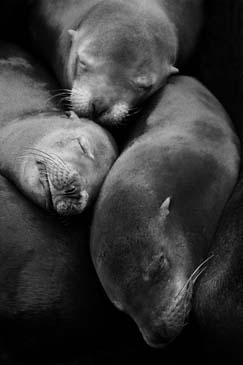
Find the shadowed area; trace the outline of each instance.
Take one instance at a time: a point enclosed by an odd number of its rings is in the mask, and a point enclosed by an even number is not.
[[[0,336],[3,353],[7,353],[18,359],[24,358],[24,364],[28,357],[33,365],[33,356],[36,362],[47,363],[43,359],[49,359],[52,365],[59,359],[72,358],[79,354],[86,356],[95,349],[116,349],[131,348],[143,343],[134,325],[115,309],[108,301],[95,275],[89,256],[88,243],[90,218],[88,213],[82,216],[82,222],[78,216],[69,221],[61,220],[40,209],[24,198],[13,185],[4,178],[0,176],[0,309]]]

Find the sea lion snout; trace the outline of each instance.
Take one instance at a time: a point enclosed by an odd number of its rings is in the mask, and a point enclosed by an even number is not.
[[[55,208],[58,214],[63,215],[69,215],[79,214],[83,211],[87,204],[89,196],[86,190],[80,192],[79,197],[75,199],[70,198],[68,197],[67,199],[66,195],[56,197],[56,199],[53,199]]]
[[[132,99],[127,90],[124,93],[124,97],[121,97],[121,92],[117,86],[116,88],[109,86],[108,82],[100,82],[99,85],[95,84],[94,86],[90,80],[89,84],[84,87],[82,83],[79,82],[75,82],[71,93],[71,101],[73,110],[80,116],[88,118],[93,120],[98,121],[102,124],[108,124],[112,121],[114,124],[118,124],[126,118],[129,114],[130,110],[132,107]]]
[[[160,348],[165,346],[181,333],[187,322],[187,318],[191,308],[192,290],[183,289],[175,296],[170,298],[166,304],[163,303],[164,299],[161,298],[158,303],[151,304],[144,312],[144,308],[141,313],[138,312],[134,318],[140,330],[145,341],[148,345],[156,348]],[[169,288],[167,288],[169,293]]]
[[[42,191],[42,196],[44,193],[45,199],[45,208],[56,211],[59,215],[69,215],[80,214],[85,209],[89,202],[88,181],[78,172],[76,168],[56,154],[44,152],[40,150],[32,148],[27,150],[27,159],[24,160],[25,169],[24,170],[28,185],[31,187],[35,185],[36,192]],[[33,184],[33,176],[35,176],[34,182]]]
[[[92,117],[95,119],[99,118],[103,114],[107,112],[109,108],[109,106],[105,99],[103,98],[94,98],[92,101],[91,105],[91,109]]]
[[[49,186],[51,194],[53,207],[58,214],[63,215],[69,215],[78,214],[82,212],[86,206],[88,202],[89,195],[84,186],[84,182],[80,175],[75,171],[70,171],[67,167],[66,171],[65,169],[52,170],[48,178]]]

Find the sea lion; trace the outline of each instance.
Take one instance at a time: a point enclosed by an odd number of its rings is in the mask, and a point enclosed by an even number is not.
[[[0,143],[0,172],[11,180],[30,198],[39,205],[47,209],[52,209],[62,215],[80,214],[93,201],[108,171],[116,157],[117,153],[115,144],[111,135],[98,125],[86,119],[79,119],[73,112],[67,117],[51,91],[58,88],[47,72],[38,65],[36,61],[23,51],[10,45],[1,44],[0,57],[0,124],[1,128]]]
[[[87,211],[80,216],[73,217],[65,225],[62,218],[45,211],[29,200],[7,179],[0,175],[0,304],[0,339],[1,351],[4,346],[6,351],[16,357],[14,364],[54,364],[65,363],[65,356],[68,363],[79,355],[90,357],[95,356],[95,350],[99,348],[108,351],[112,348],[118,349],[122,342],[123,351],[128,351],[129,347],[140,344],[136,331],[128,320],[113,307],[107,298],[98,280],[89,255],[89,229],[92,215]],[[25,358],[32,358],[28,363]]]
[[[210,254],[214,255],[205,272],[198,282],[195,291],[195,298],[193,308],[194,316],[201,333],[201,343],[206,349],[211,360],[213,356],[219,361],[237,363],[242,356],[243,340],[243,217],[243,172],[241,164],[240,178],[225,208],[213,239]],[[202,35],[202,41],[194,61],[196,65],[196,74],[214,93],[224,105],[234,123],[242,145],[243,141],[243,110],[242,106],[243,80],[243,0],[232,1],[228,0],[220,1],[207,1],[207,17],[204,31]]]
[[[239,143],[229,118],[221,105],[205,87],[194,79],[183,76],[173,76],[163,91],[154,96],[148,105],[147,114],[141,113],[127,147],[116,161],[109,173],[101,189],[95,209],[90,244],[92,259],[99,278],[108,296],[118,309],[125,311],[134,319],[147,343],[155,347],[164,346],[180,333],[190,310],[194,283],[204,268],[211,239],[224,206],[237,180],[239,167]]]
[[[72,109],[79,115],[94,119],[99,123],[110,125],[116,125],[122,122],[135,111],[138,106],[153,93],[164,85],[170,75],[179,72],[175,65],[183,63],[190,55],[195,45],[202,22],[202,8],[203,0],[184,0],[180,1],[162,0],[95,0],[31,0],[29,14],[32,40],[35,48],[52,68],[62,86],[66,88],[65,95]]]
[[[243,241],[243,209],[242,205],[243,197],[243,175],[241,170],[240,179],[234,190],[232,195],[224,210],[212,242],[212,246],[209,254],[214,256],[196,286],[194,295],[193,308],[194,317],[201,333],[202,345],[211,358],[214,354],[219,359],[226,359],[226,355],[231,360],[239,360],[239,355],[242,355],[243,337]]]

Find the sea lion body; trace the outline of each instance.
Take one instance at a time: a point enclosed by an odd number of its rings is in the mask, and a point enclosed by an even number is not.
[[[99,278],[108,296],[117,307],[126,312],[134,319],[141,331],[146,342],[152,346],[163,346],[179,334],[185,324],[185,320],[191,307],[191,300],[195,281],[205,267],[202,263],[206,258],[211,239],[224,206],[237,180],[239,167],[239,144],[229,119],[223,108],[211,93],[198,82],[190,77],[177,76],[172,78],[162,92],[153,97],[145,114],[141,113],[130,141],[128,145],[112,167],[102,187],[95,209],[91,238],[91,256]]]
[[[29,200],[7,179],[0,174],[0,202],[1,206],[0,221],[0,285],[1,289],[0,304],[1,346],[6,345],[6,349],[12,353],[19,352],[26,356],[39,351],[41,356],[49,350],[51,356],[59,351],[63,354],[70,351],[72,341],[80,337],[79,327],[85,330],[92,327],[91,323],[94,318],[95,330],[99,331],[99,325],[95,307],[91,308],[93,303],[100,300],[99,290],[89,262],[87,246],[88,240],[88,230],[84,227],[89,225],[87,217],[82,216],[82,224],[74,217],[69,225],[65,225],[56,217],[43,210]],[[91,335],[87,330],[86,339]]]
[[[204,274],[198,283],[195,292],[193,307],[194,317],[197,323],[201,337],[202,346],[210,357],[215,356],[219,359],[225,360],[228,356],[231,361],[234,359],[237,362],[242,354],[243,336],[243,249],[242,235],[243,237],[243,213],[242,209],[243,193],[243,178],[241,173],[240,178],[235,188],[229,201],[226,205],[216,231],[209,254],[214,256],[210,262],[209,262]]]
[[[243,340],[243,217],[243,179],[242,164],[239,180],[232,194],[231,198],[225,207],[214,237],[210,251],[214,256],[208,266],[195,289],[195,297],[193,309],[195,319],[201,333],[201,342],[207,351],[210,360],[214,357],[217,361],[237,363],[242,356]],[[198,54],[194,61],[200,67],[196,67],[196,76],[200,78],[205,85],[209,87],[226,108],[234,123],[242,145],[243,141],[243,110],[242,106],[243,84],[243,70],[242,66],[243,58],[243,21],[243,0],[237,0],[233,1],[227,0],[207,2],[207,19]]]
[[[176,73],[175,63],[183,63],[188,57],[194,48],[202,22],[202,0],[184,0],[180,1],[160,0],[114,0],[110,1],[96,0],[69,1],[45,0],[31,1],[30,12],[31,33],[35,49],[44,57],[55,73],[62,86],[70,90],[67,94],[67,99],[71,101],[71,106],[76,113],[81,116],[90,117],[100,123],[112,125],[121,123],[130,115],[139,104],[164,85],[169,75]]]
[[[96,196],[105,176],[116,156],[116,147],[112,138],[107,132],[93,122],[86,119],[79,119],[73,112],[68,117],[58,104],[57,99],[51,90],[57,89],[57,85],[51,78],[34,60],[21,50],[10,45],[1,45],[0,57],[0,124],[1,128],[0,147],[0,171],[15,183],[26,195],[44,208],[53,209],[60,214],[68,215],[81,213],[91,202]]]
[[[65,358],[69,362],[79,355],[85,358],[95,357],[95,349],[101,348],[107,351],[111,348],[119,348],[123,344],[122,351],[139,342],[139,338],[130,323],[123,318],[109,302],[96,276],[89,254],[89,239],[90,215],[85,212],[80,216],[75,216],[64,224],[63,219],[45,211],[29,200],[7,179],[0,174],[0,277],[0,319],[1,353],[4,346],[6,352],[18,358],[13,363],[35,364],[58,363],[65,362]],[[29,357],[32,361],[26,361]]]

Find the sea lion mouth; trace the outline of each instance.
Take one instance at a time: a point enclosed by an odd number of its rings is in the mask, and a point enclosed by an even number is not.
[[[83,186],[86,185],[84,179],[82,179],[78,172],[69,164],[63,161],[59,156],[42,151],[31,147],[29,153],[35,156],[38,160],[36,161],[40,176],[40,181],[45,190],[46,200],[46,208],[49,210],[53,210],[60,215],[70,216],[82,213],[89,201],[89,194]]]
[[[128,102],[120,100],[114,101],[116,102],[110,100],[104,96],[96,97],[93,95],[91,91],[84,88],[73,87],[69,98],[65,98],[68,99],[70,105],[76,114],[80,117],[84,117],[93,120],[98,123],[104,125],[119,125],[124,123],[124,122],[130,114],[130,110],[131,108]]]

